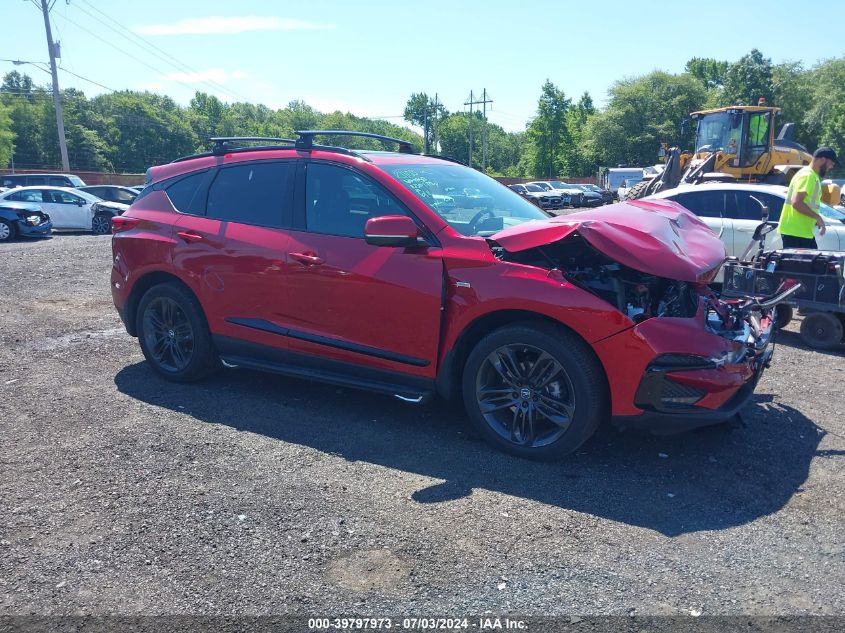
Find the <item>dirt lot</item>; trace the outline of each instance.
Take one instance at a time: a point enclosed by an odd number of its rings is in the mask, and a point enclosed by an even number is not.
[[[801,347],[793,324],[780,340],[773,366],[765,375],[741,422],[668,438],[605,429],[569,460],[553,465],[522,462],[491,450],[469,431],[461,416],[441,405],[414,407],[380,396],[269,375],[230,371],[199,385],[181,386],[160,381],[144,364],[136,342],[122,330],[109,296],[110,238],[70,234],[41,242],[16,242],[0,248],[0,614],[141,613],[261,614],[282,612],[392,614],[539,613],[622,614],[845,614],[845,502],[842,471],[845,460],[845,359],[841,352],[823,354]]]

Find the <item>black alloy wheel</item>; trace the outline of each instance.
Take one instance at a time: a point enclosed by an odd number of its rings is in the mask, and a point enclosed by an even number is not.
[[[481,434],[494,446],[517,456],[542,460],[555,459],[574,451],[588,439],[610,412],[606,378],[602,367],[591,348],[575,334],[561,326],[543,322],[526,322],[510,325],[496,330],[480,341],[470,353],[465,366],[462,384],[464,403],[470,418]]]
[[[184,287],[174,282],[153,287],[145,293],[140,302],[137,313],[139,342],[147,360],[156,372],[168,379],[179,382],[187,382],[199,379],[209,374],[220,366],[202,309],[194,296]]]
[[[561,437],[571,425],[575,410],[575,392],[568,375],[559,362],[546,352],[536,347],[519,343],[504,345],[491,352],[485,360],[476,378],[476,399],[487,424],[504,439],[517,445],[530,448],[548,445]]]

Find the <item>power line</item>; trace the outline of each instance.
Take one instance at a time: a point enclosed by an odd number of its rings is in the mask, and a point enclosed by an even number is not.
[[[109,41],[104,39],[100,36],[83,26],[67,17],[67,21],[94,37],[99,41],[110,46],[128,57],[160,74],[166,74],[162,70],[147,63]],[[179,80],[173,80],[194,91],[196,87]]]
[[[121,30],[117,29],[91,13],[81,6],[77,5],[77,8],[90,17],[117,34],[124,38],[124,32],[141,43],[129,41],[141,49],[180,71],[200,74],[198,70],[186,64],[152,43],[128,29],[119,22],[86,0],[80,0],[85,4],[111,22],[116,23]],[[213,80],[209,79],[200,81],[217,90],[221,90],[234,97],[249,101],[247,97]]]

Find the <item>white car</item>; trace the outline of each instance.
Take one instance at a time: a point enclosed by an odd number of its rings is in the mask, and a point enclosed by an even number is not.
[[[91,231],[96,234],[107,234],[111,232],[111,218],[118,214],[117,209],[110,209],[105,205],[101,206],[102,200],[94,195],[71,188],[44,186],[30,186],[15,188],[0,194],[0,200],[5,200],[34,203],[38,204],[44,212],[50,216],[54,230],[80,230]]]
[[[750,243],[755,229],[761,222],[761,207],[750,196],[757,198],[769,207],[769,221],[777,222],[786,199],[787,187],[772,185],[722,183],[712,183],[680,187],[655,194],[652,198],[673,200],[694,213],[722,239],[728,255],[741,256]],[[826,231],[824,235],[815,234],[819,250],[834,251],[845,250],[845,213],[822,203],[819,211],[825,219]],[[773,250],[782,248],[781,236],[774,231],[767,235],[766,249]],[[716,281],[722,281],[720,274]]]

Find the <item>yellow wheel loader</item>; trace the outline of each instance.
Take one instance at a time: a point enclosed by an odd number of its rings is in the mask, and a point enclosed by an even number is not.
[[[658,154],[665,166],[660,173],[635,185],[627,193],[625,199],[637,199],[681,185],[690,185],[708,182],[751,182],[787,185],[798,170],[811,162],[812,156],[805,147],[793,140],[795,123],[786,123],[775,138],[774,119],[779,107],[740,105],[691,113],[691,117],[698,122],[694,152],[683,151],[676,147],[669,148],[665,143]],[[829,204],[839,204],[839,188],[834,185],[827,185],[822,192],[822,199]]]

